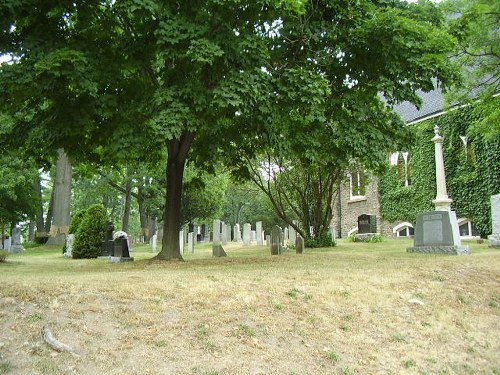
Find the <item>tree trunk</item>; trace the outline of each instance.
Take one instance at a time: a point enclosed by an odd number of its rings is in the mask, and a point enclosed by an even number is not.
[[[183,175],[188,153],[194,137],[194,133],[189,132],[185,132],[180,138],[167,141],[167,153],[168,151],[166,174],[167,178],[166,187],[167,192],[163,224],[163,230],[162,249],[156,258],[162,260],[183,259],[180,253],[179,240],[179,232],[181,224],[181,203],[183,179]]]
[[[63,245],[65,240],[65,236],[68,232],[70,221],[70,208],[71,186],[72,172],[71,165],[68,158],[63,149],[59,149],[58,154],[56,175],[56,179],[54,187],[54,193],[53,220],[50,229],[49,238],[46,244],[53,245]]]
[[[127,233],[128,233],[129,223],[130,213],[131,209],[132,193],[132,178],[130,177],[128,171],[127,173],[126,179],[125,194],[124,209],[122,219],[122,226],[121,230]]]
[[[52,221],[53,215],[54,200],[55,188],[55,183],[52,189],[51,194],[51,195],[47,211],[47,214],[44,226],[44,229],[41,234],[43,236],[47,235],[50,230],[50,226]]]
[[[149,243],[150,238],[155,234],[155,219],[147,212],[145,204],[144,188],[141,186],[138,187],[137,199],[139,211],[141,231],[141,235],[144,235],[144,243]]]
[[[36,196],[39,198],[39,203],[37,212],[36,216],[35,231],[35,237],[42,236],[46,236],[47,234],[45,227],[44,219],[43,214],[43,199],[42,194],[41,179],[39,174],[37,174],[33,182],[33,186],[35,191]]]

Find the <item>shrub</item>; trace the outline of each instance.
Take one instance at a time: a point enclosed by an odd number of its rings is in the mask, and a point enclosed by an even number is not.
[[[79,227],[84,217],[87,210],[83,209],[76,212],[71,219],[70,225],[68,230],[68,234],[76,234]],[[65,242],[63,246],[62,251],[64,254],[66,251],[66,239]]]
[[[72,252],[73,258],[97,258],[101,253],[101,245],[104,238],[108,219],[106,209],[101,205],[93,205],[86,210],[76,232],[73,250]]]
[[[304,243],[306,248],[314,248],[327,247],[331,247],[336,246],[336,243],[329,232],[323,232],[316,238],[307,238]]]
[[[0,250],[0,262],[5,262],[7,257],[8,257],[9,253],[7,250]]]

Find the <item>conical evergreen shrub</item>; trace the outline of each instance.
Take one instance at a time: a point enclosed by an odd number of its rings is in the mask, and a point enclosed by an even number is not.
[[[72,254],[74,258],[97,258],[101,253],[101,244],[104,239],[108,220],[107,210],[101,205],[93,205],[86,210],[76,232]]]

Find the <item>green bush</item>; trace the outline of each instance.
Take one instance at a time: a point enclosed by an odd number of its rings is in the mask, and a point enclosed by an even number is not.
[[[106,210],[103,205],[93,205],[86,210],[79,225],[75,235],[74,247],[72,252],[73,258],[97,258],[101,253],[101,245],[105,235],[108,218]]]
[[[87,210],[83,209],[76,212],[71,219],[70,225],[68,230],[68,234],[76,234],[79,227],[84,217]],[[66,251],[66,240],[63,246],[62,251],[64,254]]]
[[[332,247],[336,246],[336,243],[329,232],[323,232],[316,238],[306,238],[304,244],[306,248],[315,248],[328,247]]]
[[[5,262],[7,257],[8,257],[9,253],[7,250],[0,250],[0,262]]]
[[[353,233],[347,237],[347,241],[350,242],[355,242],[374,243],[381,242],[383,241],[383,237],[379,234],[375,234],[367,237],[363,239],[361,239],[357,237],[357,233]]]

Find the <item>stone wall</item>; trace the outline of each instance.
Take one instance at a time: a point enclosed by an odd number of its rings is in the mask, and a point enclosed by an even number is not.
[[[378,232],[385,236],[393,236],[392,228],[399,223],[393,223],[383,220],[380,215],[380,207],[378,189],[379,177],[372,176],[366,188],[366,193],[364,197],[360,198],[351,199],[350,194],[350,188],[348,178],[341,186],[340,191],[334,203],[333,214],[333,224],[337,238],[343,238],[347,237],[350,230],[357,228],[358,216],[363,214],[376,215]]]

